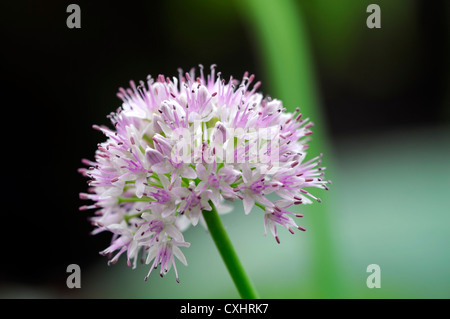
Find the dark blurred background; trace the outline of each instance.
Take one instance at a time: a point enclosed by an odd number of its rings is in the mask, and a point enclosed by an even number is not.
[[[111,3],[106,1],[73,1],[81,6],[81,29],[67,29],[66,22],[68,1],[2,1],[0,6],[2,119],[3,206],[1,222],[0,287],[3,297],[39,297],[42,290],[50,296],[72,296],[79,292],[69,291],[65,285],[67,264],[79,264],[84,273],[106,265],[106,259],[97,254],[109,243],[109,235],[88,236],[92,228],[87,220],[89,213],[77,211],[82,204],[77,194],[87,189],[86,181],[77,173],[81,158],[92,158],[97,144],[105,138],[91,128],[93,124],[110,124],[105,116],[122,104],[115,95],[119,87],[128,87],[128,80],[142,81],[148,74],[176,76],[178,66],[186,70],[201,64],[206,66],[215,63],[225,76],[233,75],[239,78],[246,70],[254,73],[263,83],[261,91],[271,95],[271,88],[254,30],[234,1],[169,1],[158,1]],[[337,159],[342,160],[353,137],[384,137],[384,144],[393,143],[389,136],[393,132],[409,132],[424,128],[448,128],[450,122],[449,111],[449,3],[445,1],[321,1],[297,1],[304,18],[323,112]],[[378,30],[368,29],[364,23],[368,15],[365,9],[369,3],[379,3],[382,10],[382,28]],[[361,138],[355,147],[360,149],[368,146]],[[371,181],[358,181],[350,187],[359,187]],[[124,275],[130,274],[131,270],[125,269]],[[39,291],[35,295],[25,291]],[[101,291],[93,296],[104,296]]]

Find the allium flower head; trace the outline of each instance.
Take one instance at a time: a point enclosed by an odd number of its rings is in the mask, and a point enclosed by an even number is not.
[[[257,92],[260,82],[253,85],[254,76],[245,73],[240,82],[232,78],[226,81],[211,65],[211,73],[205,78],[201,64],[198,78],[194,69],[171,79],[160,74],[156,80],[149,76],[146,82],[141,81],[137,86],[132,80],[128,89],[119,88],[118,97],[124,102],[116,112],[109,115],[112,127],[93,126],[105,134],[106,141],[98,145],[94,161],[82,160],[87,167],[78,170],[89,179],[89,193],[80,193],[80,198],[93,201],[90,205],[82,206],[81,210],[92,209],[96,211],[91,220],[95,227],[94,234],[104,231],[113,233],[111,244],[101,254],[110,256],[109,263],[115,263],[123,253],[129,266],[136,267],[138,257],[151,267],[148,275],[159,266],[161,277],[173,267],[178,282],[176,259],[187,265],[182,249],[191,246],[184,239],[182,231],[203,221],[202,211],[211,211],[214,205],[221,214],[229,210],[225,202],[241,200],[245,214],[249,214],[255,205],[263,209],[262,218],[265,229],[280,243],[276,227],[281,226],[294,233],[294,229],[306,230],[295,222],[295,218],[303,216],[287,209],[294,205],[309,204],[318,199],[306,189],[315,187],[328,189],[320,165],[321,156],[305,161],[307,143],[313,124],[308,119],[304,119],[298,109],[293,113],[287,113],[281,101],[264,96]],[[273,197],[278,199],[274,201],[267,199],[269,194]]]

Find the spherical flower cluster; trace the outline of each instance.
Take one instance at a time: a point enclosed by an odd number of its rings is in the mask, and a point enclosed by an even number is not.
[[[82,160],[87,167],[78,170],[89,179],[89,193],[80,193],[80,198],[92,201],[90,205],[81,206],[81,210],[92,209],[96,211],[91,220],[95,227],[94,234],[104,231],[112,232],[112,244],[100,253],[109,256],[109,263],[116,263],[121,255],[125,254],[129,266],[136,267],[138,257],[151,266],[146,281],[152,270],[160,268],[160,276],[164,275],[173,267],[178,281],[175,257],[187,266],[186,258],[179,247],[190,247],[181,233],[190,225],[204,223],[202,213],[216,209],[221,213],[229,211],[228,201],[242,200],[245,214],[249,214],[255,205],[262,209],[265,229],[271,233],[279,244],[277,226],[285,227],[293,234],[295,229],[306,230],[295,222],[294,218],[303,216],[288,210],[292,205],[309,204],[314,200],[321,201],[305,189],[313,187],[328,189],[320,163],[320,156],[305,161],[307,142],[313,125],[297,109],[295,113],[287,113],[281,102],[256,92],[261,82],[252,85],[255,76],[245,73],[241,82],[231,78],[226,82],[212,65],[210,74],[205,78],[202,65],[197,78],[194,69],[171,79],[160,75],[155,79],[148,77],[147,82],[141,81],[138,86],[131,80],[129,89],[120,88],[118,96],[123,102],[122,107],[109,115],[113,128],[93,125],[107,136],[106,141],[98,145],[94,161]],[[267,198],[269,194],[278,198],[272,201]]]

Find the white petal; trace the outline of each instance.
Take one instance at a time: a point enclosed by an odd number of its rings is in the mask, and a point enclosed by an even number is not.
[[[122,222],[119,224],[111,224],[107,226],[107,229],[116,233],[124,233],[127,228],[127,227],[126,223]]]
[[[144,212],[141,216],[141,218],[145,219],[146,221],[150,221],[154,219],[154,218],[150,213],[146,212]]]
[[[137,178],[135,183],[136,189],[136,196],[139,198],[141,198],[143,195],[145,188],[146,176],[144,175],[142,175]]]
[[[195,191],[196,192],[200,192],[205,189],[205,187],[207,184],[207,182],[203,181],[201,182],[196,186]]]
[[[250,195],[245,194],[244,196],[243,203],[245,214],[248,215],[251,211],[255,203],[255,202],[254,198]]]
[[[181,197],[189,195],[190,193],[186,187],[174,187],[171,191],[171,193],[178,197]]]
[[[187,265],[187,261],[184,255],[181,250],[177,246],[173,246],[172,249],[173,255],[179,259],[186,267]]]
[[[204,104],[209,97],[210,96],[209,93],[208,89],[204,86],[202,85],[199,90],[197,96],[198,102],[200,105]]]
[[[152,166],[159,163],[163,161],[164,159],[163,155],[158,151],[149,147],[146,148],[145,155],[147,160]]]
[[[235,182],[242,174],[239,170],[234,169],[233,166],[229,165],[227,165],[223,167],[218,171],[218,175],[219,175],[224,177],[224,181],[228,184],[231,184]]]
[[[213,209],[212,208],[209,203],[208,199],[202,199],[202,201],[201,202],[204,209],[205,210],[209,211]]]
[[[216,204],[216,208],[218,212],[220,215],[229,213],[229,212],[233,211],[233,205],[228,205],[223,202],[222,202],[217,205]]]
[[[242,166],[242,171],[243,175],[242,175],[244,182],[244,183],[248,183],[252,178],[252,173],[247,163],[244,163]]]
[[[286,207],[292,204],[293,201],[291,197],[290,199],[281,199],[274,202],[274,204],[278,206],[279,207]]]
[[[176,220],[175,224],[178,229],[183,232],[184,231],[190,227],[191,223],[188,218],[184,215],[179,215]]]
[[[130,102],[123,103],[123,114],[127,116],[128,117],[135,117],[143,119],[147,117],[147,115],[145,111],[141,108],[136,105],[134,104],[136,103],[129,103],[132,101],[128,101]],[[131,105],[132,107],[132,108],[130,107]]]
[[[137,251],[138,246],[136,241],[132,241],[128,248],[127,254],[128,258],[131,258],[136,257],[138,250]]]
[[[175,226],[171,225],[167,225],[165,228],[166,233],[172,237],[177,241],[181,241],[180,242],[184,241],[184,238],[182,234]]]
[[[157,123],[160,127],[166,136],[171,136],[172,134],[172,129],[163,121],[157,121]]]
[[[148,251],[148,255],[146,260],[146,264],[148,264],[155,258],[157,254],[159,249],[159,245],[152,245]]]
[[[181,176],[190,179],[194,179],[198,176],[197,175],[193,168],[189,166],[184,166],[184,164],[181,172]]]
[[[168,180],[167,176],[158,174],[158,177],[161,183],[166,190],[168,188],[170,183],[169,182],[169,178]]]
[[[167,218],[167,217],[172,215],[175,211],[176,207],[174,204],[166,206],[162,210],[161,215],[163,218]]]
[[[196,165],[196,169],[197,175],[199,179],[203,180],[207,179],[207,171],[203,164],[200,163]]]
[[[196,226],[198,223],[199,219],[201,215],[201,212],[199,208],[195,207],[194,209],[193,207],[191,211],[189,211],[188,216],[193,226]]]
[[[152,233],[151,231],[147,231],[149,227],[147,226],[149,225],[143,225],[145,226],[141,226],[136,232],[133,240],[140,241],[149,237],[153,234]]]
[[[168,165],[167,161],[164,161],[160,163],[152,166],[151,169],[158,174],[165,174],[170,173],[173,169],[173,168],[169,163]]]
[[[216,207],[221,204],[222,198],[219,191],[217,189],[213,189],[209,197],[213,203]]]
[[[123,192],[123,188],[125,184],[125,182],[121,180],[115,182],[113,186],[107,189],[102,193],[101,194],[99,198],[102,199],[109,197],[115,197],[120,196]]]

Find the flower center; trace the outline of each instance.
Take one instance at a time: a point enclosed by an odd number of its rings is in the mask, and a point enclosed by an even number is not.
[[[260,180],[254,182],[250,185],[249,189],[255,193],[260,194],[267,186]]]
[[[160,220],[155,220],[157,219],[153,220],[149,223],[149,231],[154,232],[158,234],[164,229],[164,222]]]
[[[152,195],[156,200],[159,203],[164,204],[170,201],[171,200],[171,196],[169,192],[164,189],[160,189],[156,192],[153,192]]]
[[[220,184],[220,176],[219,178],[214,174],[212,174],[208,176],[208,183],[211,187],[215,188],[219,188]]]

